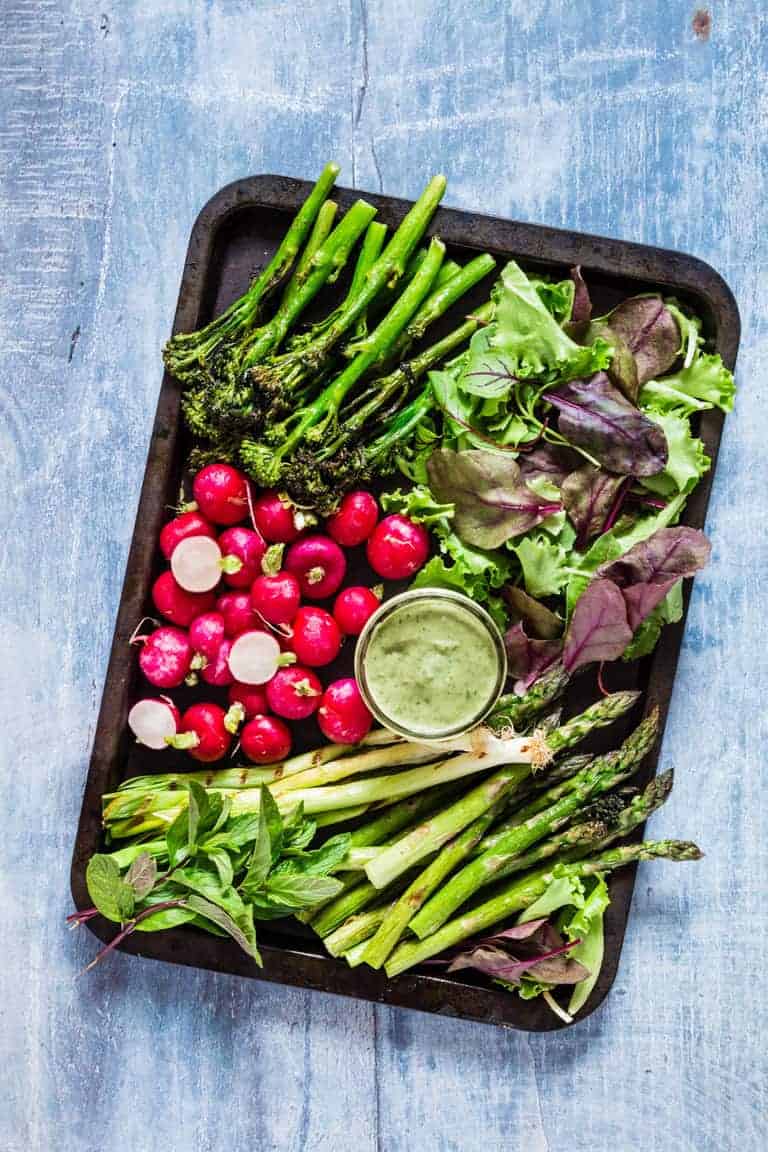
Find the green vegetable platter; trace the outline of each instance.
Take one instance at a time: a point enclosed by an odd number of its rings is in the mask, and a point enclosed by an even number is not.
[[[446,180],[433,176],[413,205],[334,189],[338,168],[329,163],[314,186],[270,177],[243,181],[214,197],[195,225],[173,334],[163,350],[165,374],[73,862],[74,927],[86,923],[104,943],[89,967],[120,950],[525,1028],[562,1027],[592,1011],[608,991],[617,965],[637,861],[695,861],[702,853],[690,840],[645,837],[644,822],[671,796],[673,769],[656,763],[691,584],[712,551],[702,525],[723,415],[733,407],[738,320],[728,289],[710,268],[682,255],[442,209]]]

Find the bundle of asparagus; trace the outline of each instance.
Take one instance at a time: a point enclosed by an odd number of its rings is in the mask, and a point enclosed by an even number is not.
[[[657,713],[650,713],[615,751],[599,756],[571,752],[594,732],[626,715],[638,701],[637,692],[606,695],[577,716],[560,724],[551,710],[564,682],[553,670],[521,697],[502,698],[486,727],[452,746],[413,744],[379,729],[359,747],[327,746],[277,765],[135,778],[104,798],[104,822],[110,838],[128,841],[104,858],[122,880],[148,860],[167,886],[178,875],[174,832],[204,804],[220,813],[220,824],[185,848],[186,854],[202,853],[193,882],[211,904],[230,915],[234,899],[239,915],[257,918],[293,914],[312,926],[330,953],[354,966],[363,963],[393,976],[432,959],[540,902],[554,885],[573,887],[629,862],[659,857],[683,861],[700,855],[694,846],[677,840],[613,846],[634,831],[669,796],[672,773],[662,774],[637,794],[622,790],[657,740]],[[265,804],[273,825],[302,828],[291,847],[284,833],[271,842],[271,869],[254,889],[254,859],[264,855]],[[319,824],[334,826],[331,840],[310,849]],[[167,915],[191,915],[187,906],[169,909]],[[196,909],[197,922],[204,925],[205,915]]]
[[[341,490],[391,470],[398,445],[408,440],[431,404],[430,393],[419,384],[429,370],[461,349],[478,328],[492,317],[490,303],[434,344],[408,360],[410,350],[441,317],[496,266],[491,255],[480,255],[462,267],[445,258],[445,246],[434,237],[425,250],[417,248],[446,187],[445,177],[435,176],[386,244],[386,227],[374,220],[375,208],[359,199],[333,228],[338,206],[328,198],[339,168],[328,164],[290,226],[274,258],[241,298],[200,332],[176,334],[164,348],[166,368],[185,386],[183,409],[189,427],[200,443],[194,454],[196,464],[213,459],[236,461],[260,484],[285,488],[298,500],[324,510],[333,507]],[[295,333],[295,326],[320,289],[338,279],[361,236],[362,240],[349,289],[341,304],[307,331]],[[283,292],[270,318],[265,320],[266,307],[281,287]]]

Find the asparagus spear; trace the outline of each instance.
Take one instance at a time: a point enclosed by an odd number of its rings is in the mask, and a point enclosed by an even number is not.
[[[621,846],[573,863],[557,865],[553,873],[553,868],[542,868],[518,878],[489,900],[468,912],[445,924],[434,934],[422,940],[411,941],[401,944],[385,966],[388,977],[393,977],[477,934],[491,926],[526,908],[543,894],[554,875],[565,877],[578,878],[605,872],[641,860],[661,858],[677,861],[699,860],[702,854],[698,847],[689,841],[663,840]]]
[[[167,343],[163,353],[166,368],[181,381],[195,376],[225,340],[231,340],[249,329],[258,315],[261,308],[271,295],[287,278],[318,213],[333,185],[340,170],[337,164],[327,164],[307,199],[299,210],[271,261],[263,271],[253,282],[245,294],[208,325],[196,332],[175,334]]]
[[[424,870],[419,873],[400,897],[390,908],[362,956],[363,961],[374,968],[380,968],[399,941],[412,918],[423,904],[460,862],[467,857],[481,840],[486,830],[496,816],[496,806],[487,810],[446,846]]]
[[[501,696],[487,722],[497,732],[509,727],[516,731],[521,731],[552,703],[560,697],[569,681],[569,676],[561,664],[556,664],[542,675],[523,696],[517,696],[511,693]]]
[[[427,903],[410,923],[411,931],[421,938],[431,935],[481,887],[497,878],[502,869],[529,847],[564,825],[574,813],[595,795],[608,791],[637,769],[655,742],[658,732],[658,714],[654,712],[643,720],[618,751],[597,759],[579,774],[576,786],[566,795],[546,809],[511,830],[493,847],[474,859],[459,872]],[[367,867],[368,873],[380,864],[380,858]]]
[[[490,807],[521,784],[531,772],[530,756],[527,763],[514,765],[511,756],[505,761],[505,741],[495,739],[490,742],[491,756],[475,757],[473,771],[492,768],[499,763],[506,764],[503,768],[483,782],[439,816],[418,827],[369,864],[366,869],[369,879],[376,885],[382,887],[426,856],[439,849]],[[543,738],[546,755],[563,750],[582,740],[596,729],[612,722],[634,704],[638,693],[617,693],[602,698],[583,712]],[[462,760],[467,761],[469,754],[447,762],[448,766]],[[516,742],[507,741],[510,746]]]
[[[348,918],[342,925],[333,932],[324,937],[323,944],[331,956],[338,957],[357,944],[368,940],[379,926],[386,915],[390,905],[385,903]]]

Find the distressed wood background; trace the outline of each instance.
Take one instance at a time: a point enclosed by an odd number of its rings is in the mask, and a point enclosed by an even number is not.
[[[379,1150],[696,1152],[764,1146],[766,1135],[766,872],[765,761],[768,633],[762,588],[768,561],[766,402],[768,220],[766,184],[768,22],[764,5],[744,0],[714,3],[709,24],[684,0],[513,0],[309,0],[120,0],[1,0],[0,73],[0,548],[2,815],[0,858],[3,958],[0,967],[0,1152],[100,1152],[111,1145],[143,1152]],[[222,183],[260,171],[313,177],[329,157],[344,164],[344,182],[412,197],[432,171],[446,171],[452,205],[686,249],[714,263],[737,292],[744,325],[737,411],[728,419],[710,517],[714,559],[696,586],[663,757],[678,768],[676,794],[652,828],[695,838],[709,853],[698,867],[642,866],[619,976],[607,1004],[584,1024],[559,1035],[529,1036],[115,956],[101,971],[78,978],[95,941],[64,931],[72,839],[161,371],[158,351],[170,325],[188,233],[199,207]]]

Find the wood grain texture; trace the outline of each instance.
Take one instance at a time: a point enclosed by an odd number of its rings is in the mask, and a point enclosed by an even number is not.
[[[5,953],[0,972],[1,1152],[97,1152],[110,1140],[139,1152],[235,1149],[476,1152],[616,1149],[699,1152],[761,1146],[766,1140],[766,870],[765,761],[768,629],[761,602],[768,552],[765,450],[768,226],[766,168],[768,20],[762,6],[739,0],[714,4],[710,39],[693,35],[693,4],[547,0],[356,0],[307,4],[237,0],[126,0],[102,10],[81,0],[2,0],[0,53],[0,444],[0,597],[5,657],[0,665],[3,835],[0,856]],[[675,796],[653,829],[697,838],[709,854],[697,868],[642,867],[621,967],[612,995],[597,1015],[567,1033],[533,1037],[118,957],[100,972],[77,977],[93,948],[90,936],[64,932],[70,848],[160,376],[159,348],[170,324],[188,232],[198,208],[222,183],[256,171],[312,176],[333,156],[356,185],[413,196],[430,171],[446,171],[454,205],[688,249],[714,263],[737,291],[744,325],[739,403],[726,428],[709,521],[715,555],[694,594],[663,759],[678,769]]]

